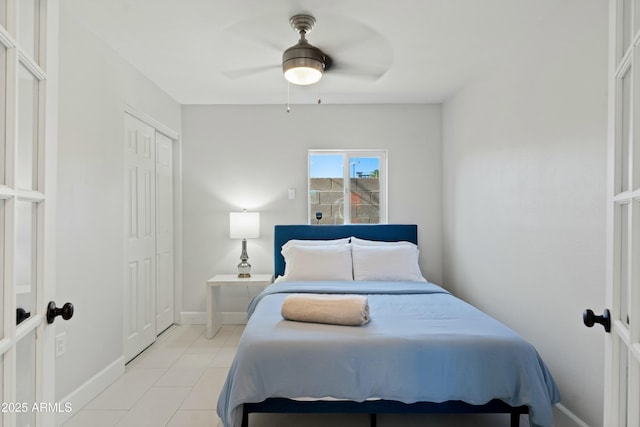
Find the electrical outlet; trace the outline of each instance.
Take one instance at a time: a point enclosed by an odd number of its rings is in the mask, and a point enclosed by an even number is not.
[[[65,353],[66,349],[66,332],[64,332],[57,335],[56,334],[55,341],[55,349],[56,357],[60,357],[61,356]]]

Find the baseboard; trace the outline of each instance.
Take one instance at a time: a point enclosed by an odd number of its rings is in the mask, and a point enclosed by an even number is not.
[[[181,312],[181,324],[190,324],[195,325],[206,324],[207,316],[206,312]],[[221,315],[223,324],[231,324],[235,325],[247,323],[247,312],[222,312]]]
[[[206,324],[206,318],[207,320],[206,312],[181,312],[181,324],[186,325],[195,325]]]
[[[125,371],[125,363],[124,356],[122,356],[92,377],[82,385],[58,402],[61,408],[67,404],[71,405],[72,411],[68,413],[64,412],[60,412],[56,413],[55,425],[60,426],[108,387],[122,375]]]
[[[553,409],[554,423],[553,422],[554,427],[591,427],[582,420],[575,414],[563,405],[559,403],[554,405]]]

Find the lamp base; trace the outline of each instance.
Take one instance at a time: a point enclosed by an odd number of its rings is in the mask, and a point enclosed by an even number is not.
[[[251,277],[250,272],[251,266],[248,262],[248,256],[246,248],[246,239],[242,239],[242,244],[241,261],[238,265],[238,278],[247,278]]]
[[[241,278],[247,278],[251,277],[250,273],[251,267],[251,265],[245,260],[244,260],[239,264],[238,265],[238,277]]]

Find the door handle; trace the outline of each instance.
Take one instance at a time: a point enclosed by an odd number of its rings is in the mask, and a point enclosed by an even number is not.
[[[603,315],[595,315],[591,309],[588,309],[583,312],[583,321],[586,327],[593,327],[596,322],[604,326],[606,332],[609,333],[611,329],[611,324],[610,311],[607,309],[604,310]]]
[[[68,320],[72,317],[74,312],[74,305],[68,302],[64,304],[62,308],[56,307],[55,301],[50,301],[47,307],[47,311],[46,315],[47,319],[47,323],[50,324],[54,322],[56,316],[61,315],[64,320]]]
[[[26,312],[23,308],[17,308],[16,311],[16,325],[18,325],[28,318],[30,317],[30,312]]]

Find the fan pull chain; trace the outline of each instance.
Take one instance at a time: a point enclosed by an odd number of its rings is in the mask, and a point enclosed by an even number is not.
[[[319,80],[317,84],[318,88],[318,95],[317,104],[320,105],[322,101],[321,100],[320,82]]]
[[[290,84],[291,83],[287,82],[287,113],[290,113]]]

